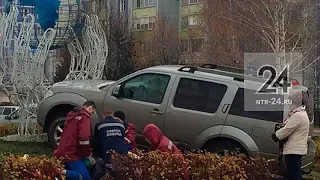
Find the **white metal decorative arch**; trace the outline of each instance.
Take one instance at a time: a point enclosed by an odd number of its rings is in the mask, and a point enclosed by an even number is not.
[[[108,48],[107,39],[103,30],[99,22],[98,16],[93,16],[91,17],[87,15],[86,16],[85,26],[82,32],[82,41],[83,47],[80,42],[76,37],[68,46],[68,49],[71,56],[71,60],[70,71],[65,80],[79,80],[90,79],[94,80],[101,79],[103,75],[103,71],[107,58],[108,52]]]

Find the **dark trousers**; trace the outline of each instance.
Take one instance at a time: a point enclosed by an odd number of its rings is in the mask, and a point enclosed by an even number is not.
[[[113,165],[111,163],[111,155],[110,153],[106,153],[103,158],[104,162],[105,162],[105,166],[107,173],[108,173],[113,177],[115,177],[116,176]]]
[[[302,176],[301,163],[302,155],[292,154],[287,154],[289,155],[284,155],[285,160],[287,168],[288,178],[288,179],[293,180],[302,180]]]

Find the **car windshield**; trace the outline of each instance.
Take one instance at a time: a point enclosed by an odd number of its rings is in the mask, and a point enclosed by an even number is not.
[[[19,113],[19,109],[18,109],[14,111],[9,115],[12,116],[18,116],[19,115],[18,111]]]
[[[4,108],[0,108],[0,114],[1,116],[4,110]]]

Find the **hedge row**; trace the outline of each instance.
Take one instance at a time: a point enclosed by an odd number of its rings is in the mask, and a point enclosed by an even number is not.
[[[19,124],[13,124],[9,123],[11,124],[7,123],[9,124],[0,124],[0,137],[11,135],[18,134],[18,128]]]
[[[247,179],[252,180],[269,180],[274,179],[273,174],[277,174],[278,164],[274,161],[267,161],[262,158],[258,159],[251,158],[243,155],[223,156],[219,156],[215,154],[204,152],[191,152],[186,154],[183,159],[175,155],[165,154],[157,152],[153,152],[145,153],[139,152],[137,157],[118,155],[120,154],[112,154],[112,163],[115,165],[116,177],[112,179],[121,180],[127,180],[154,179],[152,180],[163,179],[183,179],[182,168],[187,167],[189,176],[191,180],[201,180],[205,179],[220,180],[243,180]],[[0,156],[0,179],[7,180],[13,179],[26,180],[32,179],[37,180],[52,179],[56,175],[52,169],[56,168],[63,168],[63,165],[61,161],[55,158],[45,156],[33,157],[26,157],[15,155],[8,155],[4,156]],[[317,148],[317,152],[320,153],[320,139],[316,139]]]
[[[255,159],[242,155],[224,156],[220,156],[210,153],[190,153],[186,154],[183,160],[175,155],[166,154],[155,152],[148,153],[142,153],[138,154],[140,158],[139,159],[128,156],[122,156],[118,154],[113,154],[112,161],[115,166],[117,176],[113,179],[121,180],[134,179],[183,179],[183,175],[181,173],[181,168],[187,164],[188,168],[188,172],[190,179],[195,180],[209,179],[218,180],[243,180],[247,179],[254,180],[268,180],[274,179],[273,174],[277,173],[278,167],[276,161],[267,161],[263,159]]]
[[[1,162],[0,163],[0,179],[3,180],[11,180],[15,179],[20,180],[47,180],[51,179],[53,180],[56,175],[57,175],[53,169],[56,168],[64,168],[61,161],[55,158],[53,158],[45,156],[33,157],[29,157],[26,155],[22,156],[16,155],[9,155],[3,156],[3,154],[0,158]],[[59,178],[63,179],[63,177]]]
[[[112,160],[115,166],[116,177],[112,179],[123,180],[132,180],[151,179],[155,180],[160,179],[183,179],[182,167],[188,167],[188,172],[190,179],[195,180],[211,179],[214,180],[243,180],[247,179],[254,180],[272,180],[272,164],[262,159],[255,159],[240,155],[228,156],[221,157],[215,154],[207,153],[189,153],[185,156],[183,161],[179,156],[153,152],[149,153],[138,153],[140,158],[134,158],[130,156],[125,156],[117,154],[112,154]],[[24,180],[38,180],[53,179],[57,174],[52,170],[56,167],[59,168],[63,168],[62,162],[58,159],[45,156],[35,157],[26,157],[14,155],[7,155],[2,157],[2,160],[0,164],[0,179],[7,180],[15,179]]]

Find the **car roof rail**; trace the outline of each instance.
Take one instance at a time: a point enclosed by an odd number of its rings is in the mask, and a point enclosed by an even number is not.
[[[246,70],[239,68],[227,66],[225,66],[214,64],[204,64],[199,67],[204,68],[215,69],[217,70],[230,72],[235,73],[241,74],[248,75],[252,76],[257,77],[257,72],[255,71],[250,70]]]
[[[220,75],[224,76],[231,77],[236,81],[244,82],[244,80],[248,80],[260,82],[264,82],[266,81],[262,78],[255,76],[253,76],[257,74],[255,73],[252,74],[254,75],[243,74],[242,72],[244,72],[242,69],[230,67],[223,66],[212,64],[205,64],[199,67],[191,66],[184,66],[178,69],[178,71],[182,72],[195,73],[196,71],[213,74]]]
[[[226,66],[222,66],[214,64],[204,64],[199,67],[191,66],[184,66],[178,69],[178,71],[183,72],[195,73],[197,71],[207,73],[231,77],[236,81],[244,82],[244,80],[249,80],[259,82],[264,82],[268,84],[273,83],[268,81],[267,82],[268,78],[266,77],[258,77],[256,71],[245,70],[238,68],[230,67]],[[282,83],[277,83],[274,85],[281,87],[283,86]]]
[[[193,73],[198,70],[198,68],[194,66],[184,66],[180,68],[179,67],[178,71],[185,72]]]

